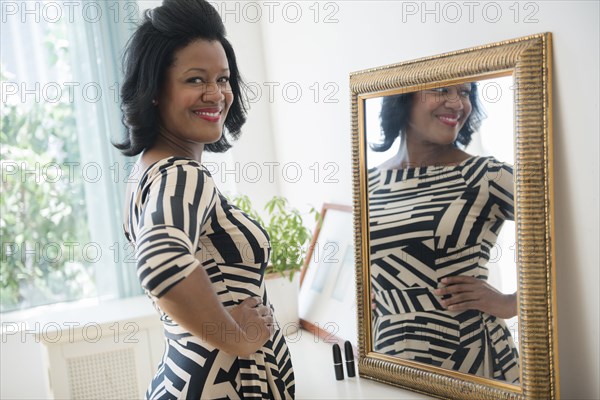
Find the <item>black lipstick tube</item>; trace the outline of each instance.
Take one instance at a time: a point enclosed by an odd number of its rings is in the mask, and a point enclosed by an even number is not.
[[[341,350],[338,344],[337,343],[333,345],[333,357],[336,380],[343,380],[344,378],[344,374],[342,362]]]
[[[347,376],[350,377],[355,377],[356,373],[355,372],[354,355],[352,345],[349,341],[345,341],[344,345],[345,353],[345,359]]]

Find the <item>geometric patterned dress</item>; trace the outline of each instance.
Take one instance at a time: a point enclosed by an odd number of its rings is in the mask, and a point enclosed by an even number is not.
[[[225,308],[231,308],[250,296],[261,296],[264,304],[272,308],[267,295],[263,278],[270,254],[269,236],[260,225],[229,203],[217,189],[208,171],[199,162],[183,157],[170,157],[157,162],[146,170],[129,200],[126,234],[136,249],[137,273],[143,288],[156,307],[163,323],[166,346],[162,360],[145,396],[150,399],[283,398],[294,398],[295,381],[289,352],[280,328],[263,347],[249,357],[237,357],[220,350],[189,333],[158,308],[155,301],[197,268],[204,268],[220,301]]]
[[[514,220],[513,177],[512,167],[493,158],[474,156],[454,166],[430,166],[400,169],[369,169],[369,201],[371,282],[376,308],[373,313],[374,349],[378,352],[462,372],[518,384],[520,376],[518,351],[504,320],[476,310],[460,311],[449,311],[443,308],[432,291],[437,288],[441,278],[452,276],[470,276],[485,280],[488,276],[487,264],[504,220]]]

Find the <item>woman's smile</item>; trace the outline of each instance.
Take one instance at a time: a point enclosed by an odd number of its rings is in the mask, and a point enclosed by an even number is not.
[[[439,121],[446,125],[453,127],[455,127],[459,124],[459,120],[462,118],[462,114],[441,114],[436,116]]]
[[[196,109],[192,111],[194,115],[204,120],[212,123],[216,123],[220,122],[223,109],[219,107],[210,107],[208,108]]]

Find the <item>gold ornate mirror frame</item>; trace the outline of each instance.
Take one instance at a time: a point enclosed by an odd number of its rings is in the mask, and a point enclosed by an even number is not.
[[[359,353],[359,376],[445,399],[555,399],[559,397],[556,306],[552,169],[552,136],[551,33],[544,33],[357,72],[350,74],[352,126],[354,230],[355,239]],[[369,237],[366,153],[366,136],[364,131],[365,99],[420,90],[434,86],[448,85],[512,74],[514,81],[515,180],[516,206],[519,331],[521,378],[520,386],[452,371],[388,356],[374,352],[371,328],[369,254]]]

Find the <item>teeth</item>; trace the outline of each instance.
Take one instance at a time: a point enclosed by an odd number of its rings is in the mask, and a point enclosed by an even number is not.
[[[195,114],[201,116],[216,117],[220,116],[221,112],[220,111],[212,113],[208,112],[206,112],[196,111]]]
[[[444,116],[439,116],[438,118],[446,121],[450,121],[454,122],[458,121],[459,117],[459,116],[452,117]]]

